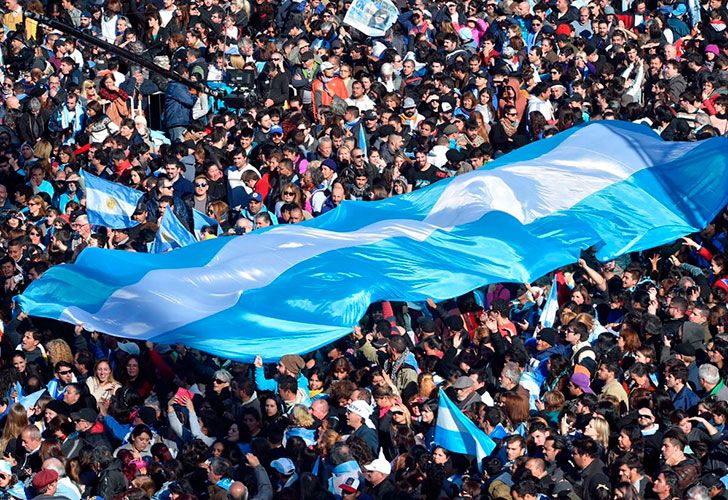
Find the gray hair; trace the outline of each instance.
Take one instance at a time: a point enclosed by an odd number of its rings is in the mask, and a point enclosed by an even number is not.
[[[52,470],[56,472],[60,478],[66,477],[66,471],[63,462],[57,458],[53,457],[45,460],[42,465],[43,469]]]
[[[717,367],[711,364],[704,364],[699,367],[699,378],[703,380],[710,385],[717,385],[720,380],[720,376],[719,371]]]
[[[353,460],[350,449],[348,445],[342,442],[336,442],[331,451],[331,461],[335,466]]]
[[[520,370],[517,364],[513,362],[507,362],[504,366],[502,371],[502,375],[506,378],[512,381],[516,385],[519,383],[521,374]]]
[[[692,487],[687,491],[686,498],[689,500],[710,500],[710,496],[709,491],[705,486],[701,485],[697,485]]]
[[[232,382],[232,375],[226,370],[223,369],[216,371],[213,376],[214,379],[217,379],[222,380],[228,383]]]

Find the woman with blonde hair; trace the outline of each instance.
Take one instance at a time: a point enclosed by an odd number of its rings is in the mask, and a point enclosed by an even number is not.
[[[608,421],[601,417],[593,417],[587,425],[584,431],[584,435],[592,438],[599,444],[602,455],[608,450],[610,430]]]
[[[16,403],[11,407],[7,416],[0,441],[0,452],[3,456],[13,454],[16,448],[16,440],[20,435],[24,427],[28,425],[28,417],[26,409],[20,404]]]
[[[429,399],[435,397],[437,386],[434,381],[433,375],[429,373],[421,373],[419,377],[419,395],[425,399]]]
[[[106,401],[111,398],[121,386],[119,382],[115,380],[111,366],[108,360],[103,359],[96,362],[92,375],[87,379],[86,384],[91,395],[93,395],[97,402]]]
[[[300,427],[309,428],[314,425],[314,419],[312,415],[306,406],[298,404],[300,405],[295,405],[292,411],[292,415],[295,426]]]
[[[46,215],[46,210],[47,206],[46,202],[42,197],[38,195],[33,195],[28,201],[28,211],[26,215],[27,220],[37,225],[41,224]]]
[[[81,86],[81,91],[80,95],[82,104],[87,107],[89,102],[93,102],[99,100],[99,96],[97,91],[96,86],[93,80],[85,80]]]
[[[46,350],[50,365],[53,366],[60,361],[64,361],[73,365],[74,358],[70,347],[63,339],[53,339],[46,343]]]
[[[33,149],[35,157],[39,159],[49,159],[53,151],[53,147],[51,143],[44,139],[40,139],[35,145]]]

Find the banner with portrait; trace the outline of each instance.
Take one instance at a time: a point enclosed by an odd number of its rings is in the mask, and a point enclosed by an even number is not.
[[[384,36],[387,31],[396,22],[399,12],[396,6],[389,0],[354,0],[346,14],[344,19],[344,23],[357,29],[368,36],[375,37]]]

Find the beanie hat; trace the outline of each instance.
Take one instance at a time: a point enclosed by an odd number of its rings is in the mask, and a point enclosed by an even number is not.
[[[289,355],[291,354],[281,357],[280,362],[286,369],[290,373],[294,374],[294,377],[298,377],[301,371],[305,365],[305,363],[302,357],[298,355]]]

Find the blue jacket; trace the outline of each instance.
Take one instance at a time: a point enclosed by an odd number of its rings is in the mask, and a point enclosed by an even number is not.
[[[164,122],[167,129],[188,126],[192,121],[192,109],[198,98],[191,94],[185,85],[177,82],[170,82],[167,86],[165,95],[164,118]]]

